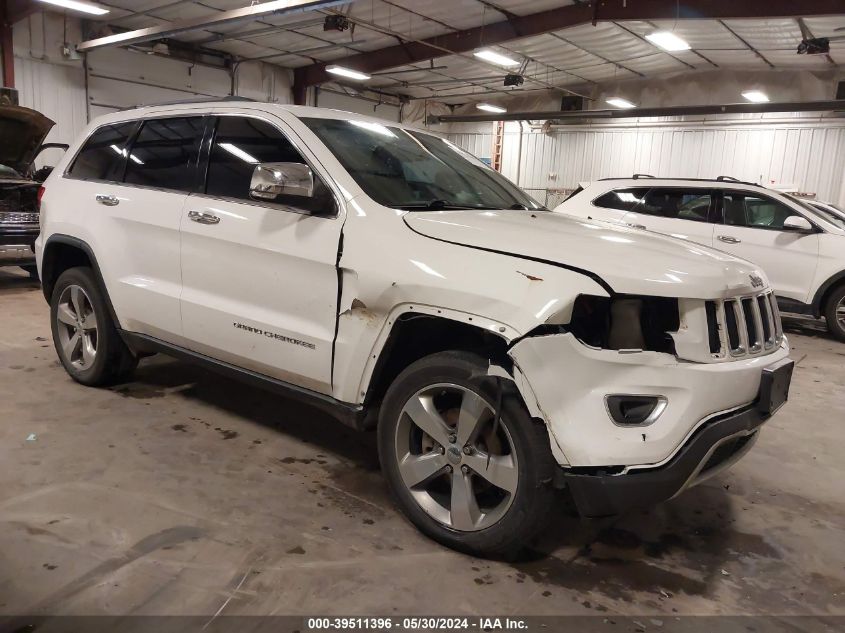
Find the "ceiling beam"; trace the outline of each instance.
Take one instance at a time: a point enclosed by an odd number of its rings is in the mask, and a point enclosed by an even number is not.
[[[82,42],[77,47],[78,51],[85,52],[104,47],[124,46],[178,36],[179,34],[245,22],[249,22],[272,15],[285,15],[347,4],[352,0],[275,0],[265,3],[222,12],[200,18],[177,21],[168,24],[125,32]]]
[[[803,0],[799,4],[793,0],[746,0],[730,2],[711,0],[685,0],[681,3],[676,0],[594,0],[593,4],[575,4],[522,16],[514,16],[502,21],[440,35],[422,40],[404,42],[400,44],[347,57],[341,62],[344,66],[369,73],[444,56],[444,49],[457,54],[467,53],[481,47],[501,44],[513,40],[552,32],[583,24],[610,21],[677,19],[715,19],[836,15],[842,13],[842,0]],[[295,82],[301,89],[329,81],[325,62],[295,69]]]
[[[437,117],[437,121],[441,123],[537,120],[590,119],[616,119],[723,114],[758,113],[845,111],[845,100],[829,100],[827,101],[769,103],[738,103],[717,105],[648,107],[625,109],[614,109],[571,111],[543,111],[509,112],[501,114],[479,115],[474,114],[458,115],[445,115]]]

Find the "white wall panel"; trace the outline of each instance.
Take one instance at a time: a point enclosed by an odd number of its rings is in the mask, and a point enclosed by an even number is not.
[[[47,138],[47,142],[72,143],[87,123],[84,81],[84,72],[81,65],[57,64],[29,58],[15,57],[16,85],[19,91],[20,105],[39,111],[56,123]],[[39,167],[46,164],[54,165],[62,155],[59,150],[47,150],[39,156],[37,163]]]
[[[326,90],[319,90],[317,94],[317,106],[347,111],[397,122],[400,122],[400,111],[399,107],[389,104],[379,104],[371,100],[357,98]]]
[[[602,126],[555,128],[547,135],[537,130],[524,134],[520,162],[516,153],[519,142],[518,128],[509,126],[505,135],[502,173],[516,182],[516,166],[519,161],[519,185],[543,199],[536,191],[573,188],[580,182],[607,177],[628,177],[637,172],[666,177],[710,178],[726,175],[767,185],[792,185],[803,191],[816,193],[819,199],[845,203],[845,121],[768,123],[750,124],[744,121],[734,123],[720,122],[649,125],[636,127]],[[481,133],[452,133],[447,138],[478,156],[489,156],[493,135]]]

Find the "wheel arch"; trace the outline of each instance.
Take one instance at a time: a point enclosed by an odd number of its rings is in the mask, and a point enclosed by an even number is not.
[[[42,288],[46,301],[50,302],[55,284],[62,273],[71,268],[82,266],[90,267],[104,297],[111,317],[116,327],[120,328],[119,321],[113,307],[93,249],[85,241],[72,236],[61,234],[53,234],[48,239],[44,247],[41,270]]]
[[[424,357],[440,352],[452,350],[474,352],[501,365],[509,366],[510,362],[507,352],[508,340],[492,323],[486,323],[481,319],[442,309],[423,311],[418,307],[408,306],[389,318],[384,332],[377,341],[361,381],[361,391],[364,406],[377,410],[379,403],[393,380],[410,364]],[[376,423],[373,415],[366,426],[372,426]]]
[[[819,287],[814,296],[812,304],[812,311],[814,316],[818,318],[823,314],[824,308],[828,297],[836,288],[845,283],[845,270],[836,273],[830,277]]]

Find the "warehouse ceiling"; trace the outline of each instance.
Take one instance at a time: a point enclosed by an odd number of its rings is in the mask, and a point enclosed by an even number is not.
[[[559,89],[565,94],[601,82],[638,78],[652,78],[679,71],[796,69],[821,71],[845,65],[845,9],[837,16],[730,19],[685,19],[598,21],[503,42],[492,48],[520,63],[510,70],[474,57],[471,51],[452,55],[449,46],[429,46],[438,57],[377,70],[365,84],[349,81],[347,85],[414,99],[431,99],[454,104],[537,90]],[[343,64],[346,58],[474,28],[481,39],[484,26],[565,6],[590,4],[566,0],[358,0],[282,16],[266,15],[251,21],[180,33],[174,38],[197,47],[223,52],[241,60],[259,60],[294,70],[327,63]],[[103,20],[117,31],[164,26],[247,6],[246,0],[109,0],[97,3],[111,10]],[[672,31],[690,44],[692,49],[668,53],[644,37],[660,30]],[[832,37],[829,54],[797,55],[797,46],[805,37]],[[508,72],[521,74],[525,81],[521,86],[505,87],[502,80]],[[326,17],[343,15],[345,30],[326,29]],[[802,12],[818,0],[795,3],[795,12]],[[627,0],[635,11],[636,0]]]

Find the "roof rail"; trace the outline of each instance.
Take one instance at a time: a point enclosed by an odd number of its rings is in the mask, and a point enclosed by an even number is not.
[[[646,174],[636,174],[632,177],[610,177],[597,179],[597,181],[626,180],[637,180],[643,178],[655,179],[665,181],[677,181],[700,182],[727,182],[762,187],[766,188],[759,183],[743,181],[730,177],[723,176],[716,178],[690,178],[668,177],[669,178],[658,177]]]
[[[256,102],[256,100],[251,98],[239,96],[230,96],[220,97],[199,97],[190,99],[144,104],[129,106],[120,109],[119,111],[124,111],[141,108],[148,107],[197,104],[221,102]]]

